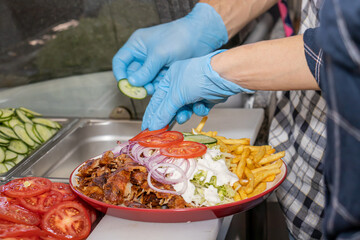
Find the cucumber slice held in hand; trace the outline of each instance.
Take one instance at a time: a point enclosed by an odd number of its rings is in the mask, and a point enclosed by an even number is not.
[[[133,86],[129,83],[127,79],[121,79],[120,81],[119,79],[118,86],[119,90],[125,95],[131,98],[141,100],[139,99],[143,99],[147,96],[147,92],[145,88],[143,87],[137,87]]]

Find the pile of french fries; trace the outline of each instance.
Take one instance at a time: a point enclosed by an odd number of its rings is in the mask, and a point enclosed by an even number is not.
[[[216,131],[210,131],[206,132],[202,131],[208,117],[203,117],[200,123],[194,130],[197,133],[206,135],[211,137],[216,138],[222,152],[228,153],[230,157],[228,158],[230,169],[238,176],[239,181],[234,184],[233,187],[236,192],[234,199],[236,201],[243,200],[252,197],[261,193],[266,189],[267,182],[273,182],[276,176],[281,172],[280,168],[283,164],[281,158],[285,157],[285,151],[275,153],[275,149],[268,145],[260,146],[250,146],[250,138],[232,139],[226,138],[222,136],[218,136]]]

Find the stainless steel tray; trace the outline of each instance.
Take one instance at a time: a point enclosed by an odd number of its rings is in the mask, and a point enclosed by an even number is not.
[[[7,172],[2,174],[0,174],[0,183],[5,181],[11,178],[16,173],[26,165],[30,162],[34,161],[32,160],[35,156],[39,156],[37,155],[41,154],[55,142],[64,134],[72,128],[79,120],[78,118],[47,118],[59,123],[62,127],[53,137],[43,144],[33,152],[16,165]]]
[[[34,154],[13,174],[13,178],[28,176],[34,176],[45,177],[57,181],[66,182],[73,170],[79,165],[90,158],[97,156],[117,146],[117,141],[126,141],[138,133],[141,128],[141,121],[98,119],[80,119],[66,134],[65,133],[45,149]]]

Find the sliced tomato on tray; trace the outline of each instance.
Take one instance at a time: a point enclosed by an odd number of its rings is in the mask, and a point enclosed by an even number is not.
[[[169,157],[180,158],[192,158],[199,157],[205,154],[207,150],[207,147],[203,144],[195,142],[189,141],[183,141],[176,144],[171,145],[167,147],[161,148],[160,151],[161,154]]]
[[[25,198],[20,198],[20,204],[24,207],[32,211],[40,213],[44,213],[46,212],[55,205],[61,202],[63,198],[63,196],[60,192],[52,190],[36,196]]]
[[[20,224],[9,222],[7,223],[3,222],[1,223],[0,224],[0,239],[37,239],[39,238],[35,236],[39,236],[42,232],[40,228],[36,226],[30,225]]]
[[[89,234],[91,229],[91,223],[87,211],[80,203],[73,201],[65,201],[58,204],[44,214],[41,224],[43,230],[47,232],[51,236],[53,236],[57,239],[82,239],[86,238]]]
[[[141,138],[137,140],[140,145],[146,147],[150,147],[159,148],[169,146],[183,141],[184,138],[182,133],[175,131],[166,131],[166,132]]]
[[[168,125],[162,129],[151,131],[150,131],[147,129],[146,129],[142,131],[138,134],[129,140],[130,141],[137,141],[138,139],[153,135],[154,135],[167,131],[167,130],[169,127],[169,125]]]
[[[62,183],[58,182],[53,182],[51,188],[51,190],[57,191],[62,194],[63,198],[63,201],[70,201],[76,199],[77,196],[76,195],[72,190],[69,185],[69,184]]]
[[[4,192],[7,196],[14,197],[28,197],[35,196],[41,194],[50,190],[52,184],[51,181],[45,178],[37,177],[25,177],[23,178],[15,179],[4,185]]]
[[[40,217],[38,214],[34,213],[27,209],[23,207],[16,204],[12,204],[9,202],[1,201],[0,204],[0,219],[7,220],[16,223],[24,224],[29,225],[38,225],[40,222]]]

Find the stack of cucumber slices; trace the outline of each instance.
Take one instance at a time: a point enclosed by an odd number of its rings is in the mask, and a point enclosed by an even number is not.
[[[61,127],[59,123],[49,119],[41,118],[41,114],[25,108],[23,106],[18,108],[0,108],[0,174],[5,173],[30,154],[30,153],[52,137]]]

